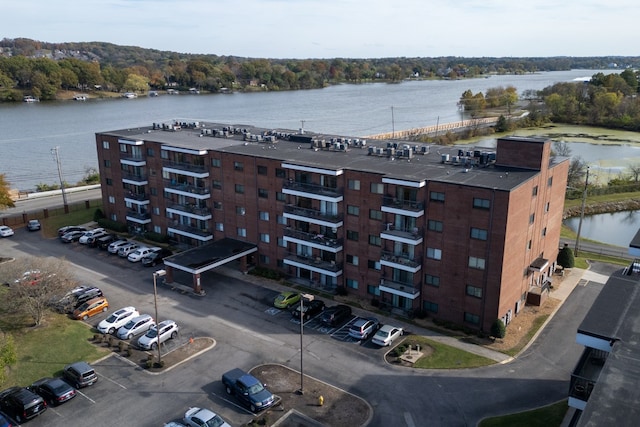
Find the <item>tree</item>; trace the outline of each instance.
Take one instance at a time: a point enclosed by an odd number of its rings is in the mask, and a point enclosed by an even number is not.
[[[564,141],[554,141],[552,146],[553,148],[553,153],[558,156],[567,157],[571,157],[571,147],[570,147],[568,142]]]
[[[76,285],[76,281],[72,276],[66,262],[56,258],[47,258],[30,257],[19,259],[12,263],[5,263],[1,265],[0,274],[3,283],[9,283],[8,295],[3,300],[3,310],[21,313],[31,318],[35,326],[41,325],[47,312],[52,309],[54,304]]]
[[[8,181],[6,181],[4,174],[0,174],[0,210],[16,206],[10,196],[10,187]]]
[[[563,248],[559,252],[557,259],[557,264],[565,268],[573,268],[575,264],[575,260],[573,252],[571,248],[566,243]]]
[[[129,74],[124,84],[124,88],[131,91],[139,91],[141,92],[147,90],[149,86],[149,79],[143,76],[136,74]]]
[[[499,318],[495,320],[491,326],[490,333],[494,338],[503,339],[506,335],[506,328],[504,322],[500,319]]]
[[[636,163],[628,165],[628,168],[630,171],[633,177],[635,184],[636,182],[637,184],[640,179],[640,164]]]
[[[578,156],[571,159],[568,172],[568,179],[567,183],[569,187],[580,188],[584,185],[584,181],[587,167],[587,163],[579,156]]]

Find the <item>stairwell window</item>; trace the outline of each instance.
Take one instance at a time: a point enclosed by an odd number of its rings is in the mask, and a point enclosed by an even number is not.
[[[473,198],[473,208],[485,209],[489,209],[490,207],[490,200],[486,199],[478,198]]]
[[[442,256],[442,252],[440,249],[434,248],[427,248],[426,254],[427,258],[438,260],[441,260]]]
[[[466,288],[466,294],[477,298],[482,298],[482,288],[476,287],[471,285],[467,285]]]
[[[470,256],[468,264],[470,268],[473,268],[483,270],[485,269],[485,259],[481,258],[475,257]]]

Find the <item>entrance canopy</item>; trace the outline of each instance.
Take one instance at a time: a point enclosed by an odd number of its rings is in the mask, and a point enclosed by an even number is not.
[[[164,265],[193,274],[199,274],[213,269],[257,251],[257,245],[229,238],[225,238],[218,241],[182,252],[164,259]]]

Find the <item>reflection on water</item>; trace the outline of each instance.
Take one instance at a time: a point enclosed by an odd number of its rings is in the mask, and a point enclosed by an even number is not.
[[[640,212],[636,211],[623,211],[621,212],[609,213],[585,216],[581,228],[581,238],[584,238],[622,247],[628,247],[632,238],[634,237],[640,226]],[[566,219],[563,223],[577,233],[580,217]]]

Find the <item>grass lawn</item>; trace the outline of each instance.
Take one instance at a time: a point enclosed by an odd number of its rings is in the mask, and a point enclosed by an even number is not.
[[[61,227],[69,225],[79,225],[88,223],[93,221],[95,210],[101,208],[101,202],[98,200],[92,200],[91,203],[92,207],[89,209],[84,209],[73,210],[66,214],[56,214],[55,212],[51,212],[48,218],[41,220],[42,228],[44,235],[49,237],[53,237],[57,236],[57,230]]]
[[[399,345],[411,345],[414,349],[417,344],[423,349],[432,349],[431,354],[422,357],[416,361],[412,367],[426,369],[453,369],[472,368],[491,365],[496,363],[494,360],[479,356],[454,347],[449,346],[421,336],[415,336],[411,335]]]
[[[524,427],[556,427],[561,425],[568,408],[567,401],[563,400],[554,404],[540,408],[524,412],[485,419],[479,423],[479,427],[509,427],[513,426]]]

